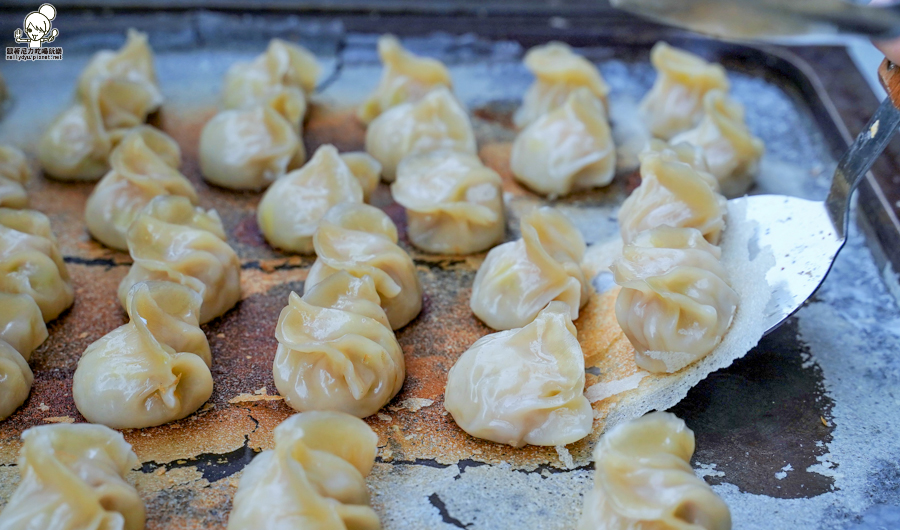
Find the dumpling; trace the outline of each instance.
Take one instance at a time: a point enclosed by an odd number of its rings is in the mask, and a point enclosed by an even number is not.
[[[595,468],[594,489],[586,495],[578,530],[629,530],[637,528],[651,528],[659,530],[731,530],[731,516],[727,505],[716,495],[705,481],[695,475],[690,463],[695,447],[694,435],[684,422],[671,413],[655,412],[629,422],[617,425],[601,438],[594,451]]]
[[[622,238],[625,243],[632,241],[640,232],[660,226],[685,227],[698,229],[710,243],[717,245],[725,225],[724,217],[727,200],[716,191],[717,185],[714,177],[704,172],[699,172],[686,163],[673,159],[671,155],[648,152],[641,156],[641,183],[622,204],[618,216]]]
[[[365,203],[369,201],[381,179],[382,166],[374,157],[364,152],[347,152],[340,154],[341,158],[348,167],[359,182],[362,188]]]
[[[57,117],[38,142],[38,159],[46,174],[61,180],[97,180],[108,170],[108,157],[112,148],[128,129],[144,123],[149,115],[161,106],[163,99],[157,83],[152,56],[145,34],[130,30],[126,43],[120,51],[101,51],[94,56],[80,76],[76,93],[76,103]]]
[[[24,154],[18,149],[9,145],[0,145],[0,207],[11,208],[26,208],[28,204],[28,197],[24,186],[31,177],[31,170]]]
[[[266,187],[284,174],[292,163],[302,162],[305,157],[298,131],[299,124],[293,124],[270,104],[261,104],[244,108],[223,111],[212,118],[204,127],[200,135],[199,154],[200,169],[204,179],[219,186],[239,190],[258,190]],[[302,100],[302,95],[286,93],[271,100],[281,110],[289,108],[284,98],[292,99],[295,107]]]
[[[186,286],[198,293],[203,301],[198,317],[201,324],[224,314],[240,300],[240,263],[236,254],[226,241],[223,225],[216,211],[194,207],[186,197],[170,195],[154,198],[137,217],[128,231],[127,242],[133,265],[119,286],[118,293],[121,304],[126,308],[128,294],[136,283],[151,280],[169,281]]]
[[[374,466],[378,437],[362,420],[344,413],[327,411],[312,411],[293,415],[274,429],[275,448],[261,453],[244,468],[229,517],[228,530],[257,530],[262,529],[379,530],[381,526],[377,515],[369,505],[369,492],[364,479]]]
[[[405,367],[403,354],[384,311],[380,306],[380,299],[373,280],[367,275],[357,278],[341,271],[326,278],[311,288],[302,298],[295,293],[291,293],[288,306],[283,309],[279,318],[275,335],[279,343],[273,367],[274,380],[279,392],[291,407],[299,411],[316,410],[331,410],[343,412],[362,418],[374,414],[398,393],[405,379]]]
[[[74,293],[72,285],[55,237],[51,231],[49,219],[42,213],[32,210],[16,210],[0,208],[0,292],[15,294],[25,294],[34,299],[41,311],[45,322],[49,322],[57,317],[74,302]]]
[[[32,298],[25,294],[11,294],[0,292],[0,420],[9,416],[28,398],[33,380],[33,374],[28,364],[32,353],[47,337],[48,333],[40,309]]]
[[[540,207],[520,220],[521,239],[505,243],[491,250],[477,272],[473,285],[470,306],[475,315],[494,330],[506,330],[527,326],[550,301],[560,301],[568,304],[570,319],[578,318],[579,309],[587,303],[592,288],[580,265],[587,247],[578,229],[561,213],[550,207]]]
[[[381,163],[383,179],[390,183],[395,179],[396,169],[402,159],[410,155],[440,149],[451,149],[474,155],[476,154],[476,143],[473,129],[466,111],[446,87],[437,87],[419,101],[400,104],[383,113],[370,124],[367,130],[365,143],[366,151]]]
[[[304,292],[338,271],[345,271],[358,278],[368,275],[372,277],[391,326],[395,330],[404,326],[417,316],[422,306],[422,287],[413,262],[409,255],[397,245],[398,239],[397,228],[388,216],[377,208],[368,205],[355,203],[342,203],[332,208],[321,221],[313,239],[317,260],[310,269],[304,285]]]
[[[718,182],[714,177],[710,179],[709,169],[706,164],[704,153],[700,147],[685,142],[675,143],[671,143],[658,139],[654,138],[649,140],[643,151],[639,155],[640,160],[649,154],[653,153],[661,155],[666,159],[686,163],[702,174],[703,178],[709,181],[714,190],[719,191],[719,186]]]
[[[30,359],[31,353],[47,339],[48,333],[41,311],[34,299],[26,294],[13,294],[0,292],[0,340],[4,341],[21,354],[26,361]]]
[[[664,42],[658,42],[653,48],[650,55],[651,61],[658,74],[654,85],[641,102],[640,110],[651,134],[661,139],[669,139],[679,133],[695,126],[700,120],[703,114],[702,101],[707,92],[717,89],[727,91],[729,84],[725,70],[721,65],[708,62],[696,55],[670,46]]]
[[[91,86],[96,79],[117,78],[144,85],[147,91],[155,93],[154,100],[162,101],[155,70],[153,53],[149,45],[147,35],[133,29],[129,29],[126,36],[126,42],[118,51],[102,50],[94,54],[88,64],[80,74],[77,87],[77,98],[82,99],[89,97]]]
[[[468,254],[483,251],[502,241],[506,227],[500,175],[483,165],[477,156],[450,150],[439,150],[405,158],[398,166],[396,181],[390,186],[394,200],[407,210],[407,232],[411,242],[425,251],[446,254]]]
[[[0,420],[4,419],[11,415],[17,408],[23,404],[28,397],[33,381],[33,373],[26,358],[19,352],[4,340],[0,340]]]
[[[331,207],[341,202],[362,202],[364,197],[363,188],[334,146],[324,144],[315,153],[311,160],[300,169],[291,172],[278,180],[267,190],[258,206],[257,219],[259,227],[266,239],[272,246],[288,251],[306,254],[313,253],[313,237],[319,222]]]
[[[145,507],[135,488],[125,480],[125,474],[140,464],[137,457],[122,435],[104,426],[84,424],[56,424],[33,427],[22,433],[23,446],[18,459],[21,481],[0,516],[0,530],[30,530],[35,529],[58,530],[142,530],[145,526]]]
[[[580,88],[585,88],[601,102],[605,111],[609,88],[596,67],[584,57],[576,54],[567,44],[560,42],[551,42],[530,49],[524,59],[524,64],[536,78],[525,94],[522,105],[513,116],[513,122],[519,128],[524,128],[545,114],[564,104],[573,92]]]
[[[198,199],[194,187],[177,169],[181,161],[181,153],[178,144],[166,134],[149,126],[142,126],[132,129],[110,155],[111,170],[97,184],[87,201],[85,212],[85,220],[88,230],[94,238],[109,247],[127,251],[126,235],[129,227],[141,211],[154,197],[162,195],[176,195],[186,197],[196,205]]]
[[[636,350],[636,362],[639,367],[652,372],[675,372],[709,354],[718,344],[730,326],[737,308],[738,296],[729,285],[726,272],[719,261],[721,250],[705,240],[700,232],[693,228],[676,228],[661,226],[641,233],[629,244],[624,247],[622,255],[611,267],[615,282],[622,286],[616,301],[616,314],[618,323]]]
[[[671,142],[685,142],[701,148],[709,171],[718,180],[723,194],[731,197],[743,194],[750,188],[758,171],[759,161],[764,152],[764,144],[749,131],[744,120],[744,109],[739,103],[731,99],[722,91],[717,90],[708,92],[703,100],[704,116],[697,127],[674,137]]]
[[[225,76],[223,92],[223,101],[225,108],[232,109],[242,108],[264,102],[277,93],[282,88],[295,88],[301,90],[305,97],[314,92],[321,69],[314,55],[304,47],[281,39],[271,39],[265,52],[257,57],[251,62],[240,62],[231,66]]]
[[[577,339],[577,331],[569,315],[569,307],[562,302],[551,302],[532,322],[521,328],[498,332],[479,339],[461,356],[449,372],[444,406],[461,428],[472,436],[518,447],[526,444],[549,446],[565,445],[584,438],[592,429],[593,413],[590,403],[584,395],[585,375],[584,356]]]
[[[151,427],[184,418],[198,409],[211,396],[213,383],[209,367],[211,363],[210,349],[205,334],[199,327],[201,297],[194,291],[177,283],[149,281],[135,284],[128,293],[126,309],[131,320],[88,346],[78,363],[73,379],[73,393],[76,407],[88,421],[119,429]]]
[[[384,67],[381,79],[376,89],[359,108],[357,114],[362,122],[368,124],[386,110],[403,103],[418,101],[434,88],[441,86],[452,88],[452,81],[449,72],[443,63],[435,59],[417,56],[404,49],[398,39],[392,35],[382,35],[378,40],[378,52]]]
[[[614,179],[616,164],[616,155],[611,132],[602,103],[586,89],[580,88],[572,92],[562,105],[536,119],[518,135],[513,145],[510,162],[510,167],[516,179],[541,195],[562,196],[575,191],[608,185]]]

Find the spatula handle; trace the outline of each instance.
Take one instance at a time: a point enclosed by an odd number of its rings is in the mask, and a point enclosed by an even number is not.
[[[879,68],[879,75],[881,83],[895,107],[900,108],[900,66],[886,59],[884,59]]]

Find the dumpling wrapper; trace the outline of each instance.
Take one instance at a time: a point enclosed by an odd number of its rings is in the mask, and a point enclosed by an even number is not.
[[[610,127],[601,101],[585,88],[578,88],[570,94],[562,105],[536,119],[517,136],[511,151],[510,167],[516,179],[537,193],[553,197],[566,195],[574,191],[606,186],[614,179],[616,166],[616,153]]]
[[[0,208],[0,292],[29,295],[36,302],[41,311],[45,322],[49,322],[57,317],[74,302],[74,291],[56,239],[51,230],[49,219],[42,213],[32,210],[16,210]]]
[[[277,248],[304,254],[313,254],[313,236],[321,219],[331,207],[342,202],[362,203],[364,196],[363,187],[334,146],[327,144],[320,147],[307,164],[277,180],[265,193],[257,208],[257,222],[268,243]]]
[[[32,352],[45,341],[48,336],[48,332],[39,307],[32,297],[26,294],[13,294],[0,292],[0,339],[8,344],[17,351],[26,361],[30,360]]]
[[[73,379],[73,394],[76,407],[88,421],[120,429],[157,426],[186,417],[195,411],[210,398],[213,386],[210,349],[205,334],[199,327],[201,297],[194,291],[175,282],[138,282],[128,293],[125,307],[131,320],[88,346],[78,363]]]
[[[300,89],[305,97],[314,92],[321,69],[314,55],[304,47],[281,39],[271,39],[265,52],[256,57],[252,62],[239,62],[231,66],[225,76],[223,92],[223,103],[226,109],[239,109],[265,102],[284,87]]]
[[[513,121],[517,128],[524,128],[549,112],[564,104],[573,92],[581,88],[589,90],[602,104],[605,110],[610,89],[595,65],[582,56],[576,54],[567,44],[560,42],[551,42],[530,49],[525,55],[524,64],[536,78],[535,82],[531,85],[524,96],[522,105],[514,114]]]
[[[522,239],[505,243],[491,250],[477,272],[473,284],[470,306],[475,315],[494,330],[506,330],[523,327],[531,322],[550,301],[560,301],[568,305],[570,318],[574,320],[578,317],[579,309],[587,303],[592,287],[585,277],[581,265],[586,248],[583,237],[575,226],[560,212],[550,207],[541,207],[524,216],[520,222]]]
[[[475,136],[468,115],[463,107],[446,87],[439,87],[434,89],[419,101],[400,104],[383,113],[370,124],[367,130],[365,143],[366,151],[382,164],[382,176],[386,182],[394,182],[397,167],[401,160],[409,155],[442,149],[451,149],[474,155],[477,154]]]
[[[238,190],[259,190],[268,186],[274,181],[285,174],[291,164],[301,162],[306,158],[298,132],[298,125],[290,122],[271,105],[261,104],[245,108],[226,110],[213,117],[204,127],[200,135],[199,155],[200,167],[203,178],[209,182],[226,188]],[[280,95],[271,101],[282,111],[286,103]],[[294,95],[290,97],[297,101],[298,95]]]
[[[0,530],[83,530],[87,529],[118,530],[142,530],[145,526],[145,510],[143,502],[134,487],[125,480],[125,474],[140,464],[136,455],[121,434],[101,425],[77,424],[57,424],[32,427],[22,434],[23,445],[18,460],[21,481],[0,516]]]
[[[660,226],[668,226],[678,228],[696,228],[711,244],[718,244],[722,232],[725,228],[726,199],[715,191],[718,186],[717,181],[710,174],[697,171],[688,164],[673,158],[673,152],[665,153],[647,152],[641,156],[641,183],[623,203],[619,211],[618,218],[623,241],[628,243],[643,231]]]
[[[651,372],[676,372],[709,354],[719,343],[732,323],[739,300],[737,293],[730,287],[725,269],[719,261],[721,250],[707,242],[699,231],[693,228],[676,228],[661,226],[641,233],[623,248],[622,255],[611,267],[615,282],[622,286],[616,301],[616,317],[621,328],[635,349],[635,359],[638,367]]]
[[[728,507],[722,499],[716,495],[704,480],[696,476],[690,463],[695,447],[694,435],[682,420],[670,413],[655,412],[616,426],[601,438],[594,451],[595,469],[593,490],[585,496],[582,514],[577,530],[631,530],[637,528],[652,528],[656,530],[731,530],[731,516]]]
[[[406,157],[398,166],[396,181],[390,186],[394,200],[407,210],[407,234],[414,245],[428,252],[447,254],[469,254],[486,250],[503,240],[506,226],[501,179],[496,172],[482,164],[478,157],[457,151],[442,150]]]
[[[653,86],[639,106],[644,120],[653,136],[667,140],[679,133],[689,129],[698,124],[703,114],[702,102],[706,93],[716,89],[727,91],[730,87],[725,70],[721,65],[710,63],[696,55],[670,46],[664,42],[658,42],[651,50],[650,59],[658,74]]]
[[[403,327],[417,316],[422,306],[422,286],[412,259],[398,244],[397,228],[388,216],[377,208],[368,205],[355,203],[341,203],[330,210],[321,221],[313,239],[317,259],[310,269],[304,285],[304,293],[329,276],[339,271],[345,271],[358,278],[368,274],[373,279],[383,307],[393,330]]]
[[[129,252],[133,260],[132,267],[119,285],[118,294],[120,302],[126,308],[128,295],[133,285],[145,281],[168,281],[187,286],[202,297],[202,305],[199,315],[200,323],[205,323],[224,314],[241,299],[240,274],[240,262],[235,252],[226,241],[224,228],[216,211],[195,207],[188,198],[172,195],[163,195],[155,198],[149,203],[130,226],[127,237]]]
[[[404,49],[399,40],[394,35],[382,35],[378,40],[378,51],[383,67],[382,76],[375,90],[358,109],[357,116],[366,125],[387,110],[402,103],[418,101],[434,88],[441,86],[452,88],[452,80],[446,66],[438,60],[430,58],[417,56]]]
[[[638,157],[641,158],[649,154],[654,153],[661,155],[664,159],[682,162],[688,164],[703,176],[708,181],[715,191],[719,191],[719,183],[714,177],[710,178],[709,168],[706,164],[704,153],[701,147],[684,142],[674,143],[667,142],[656,138],[651,138],[647,143],[645,147]]]
[[[683,142],[701,147],[709,172],[715,176],[724,195],[730,197],[742,195],[751,187],[758,172],[759,161],[764,152],[764,145],[760,139],[752,135],[744,121],[744,109],[739,103],[731,99],[723,91],[716,90],[708,92],[703,100],[704,116],[696,128],[679,134],[672,139],[672,143]]]
[[[351,152],[341,153],[340,157],[358,180],[363,190],[363,200],[368,203],[372,195],[381,179],[382,167],[380,163],[373,157],[367,153],[361,152]]]
[[[0,420],[9,416],[28,398],[33,380],[33,374],[28,364],[32,353],[47,338],[48,334],[40,309],[32,298],[25,294],[11,294],[0,292]]]
[[[275,334],[279,343],[273,367],[275,385],[288,404],[297,411],[330,410],[343,412],[362,418],[372,415],[389,402],[400,390],[405,378],[405,366],[403,354],[384,311],[380,306],[380,297],[370,276],[358,278],[341,271],[326,278],[311,288],[302,298],[295,293],[291,293],[288,306],[281,311]]]
[[[108,157],[111,150],[128,129],[144,123],[149,115],[161,106],[163,99],[157,83],[152,54],[145,34],[130,29],[125,45],[118,51],[103,50],[95,54],[79,78],[76,93],[76,104],[59,115],[40,139],[38,146],[38,159],[46,174],[59,180],[97,180],[108,170]]]
[[[472,436],[518,447],[525,445],[561,446],[580,440],[592,432],[593,414],[589,400],[584,397],[585,373],[584,357],[577,339],[577,332],[569,314],[569,308],[564,302],[551,302],[532,322],[522,328],[498,332],[479,339],[463,354],[449,372],[444,406],[461,428]]]
[[[24,186],[31,177],[31,169],[25,156],[19,149],[9,145],[0,145],[0,207],[21,209],[28,206],[29,200]]]
[[[379,530],[381,526],[377,515],[369,505],[369,492],[364,479],[373,467],[379,437],[361,420],[344,413],[329,411],[311,411],[293,415],[274,429],[275,448],[261,453],[244,468],[233,503],[227,526],[228,530],[288,529],[355,530]]]
[[[177,169],[181,161],[181,152],[177,143],[164,133],[147,125],[133,128],[110,154],[111,171],[100,180],[87,200],[85,211],[85,220],[88,230],[94,238],[109,247],[127,251],[127,233],[130,226],[145,206],[155,197],[162,195],[175,195],[185,197],[195,205],[198,201],[197,193],[192,184]]]

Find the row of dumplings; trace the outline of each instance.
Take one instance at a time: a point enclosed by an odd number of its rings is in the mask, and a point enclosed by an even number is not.
[[[382,526],[370,503],[370,494],[365,480],[374,466],[378,437],[362,420],[340,412],[308,411],[290,417],[274,429],[274,448],[260,453],[243,470],[228,519],[228,530],[303,528],[377,530]],[[709,530],[730,530],[731,516],[728,507],[694,471],[689,463],[695,447],[694,434],[675,415],[657,412],[615,427],[603,436],[594,450],[595,470],[593,489],[585,495],[578,530],[623,530],[651,525],[661,529],[694,528]],[[0,516],[0,530],[109,528],[139,530],[145,527],[146,509],[138,491],[125,478],[126,473],[140,465],[136,455],[120,433],[98,424],[57,424],[30,428],[22,434],[23,443],[18,462],[21,480]]]
[[[398,201],[410,210],[410,237],[417,246],[436,252],[472,252],[489,248],[504,237],[504,223],[498,176],[478,161],[469,117],[445,86],[423,87],[405,77],[404,63],[442,64],[409,55],[390,37],[378,43],[387,68],[375,96],[360,109],[360,118],[372,118],[366,141],[369,153],[348,157],[325,145],[303,166],[302,142],[297,142],[283,168],[260,163],[245,187],[260,187],[274,179],[259,208],[260,226],[272,244],[299,252],[317,252],[303,298],[293,293],[276,326],[279,345],[273,369],[278,389],[297,410],[341,410],[362,418],[375,412],[399,391],[404,377],[403,357],[392,330],[407,324],[421,309],[421,288],[410,257],[397,246],[396,228],[383,212],[361,203],[380,169]],[[138,121],[116,129],[121,139],[109,155],[110,171],[94,192],[106,190],[110,198],[94,200],[96,212],[117,199],[116,183],[134,203],[120,210],[119,231],[135,262],[119,293],[132,321],[88,347],[76,372],[73,390],[79,410],[91,421],[121,427],[156,425],[186,416],[208,399],[212,389],[209,346],[198,324],[223,313],[239,299],[239,267],[215,213],[196,208],[196,192],[178,171],[177,143]],[[477,316],[500,332],[477,341],[450,371],[444,405],[461,427],[472,435],[508,444],[562,445],[585,437],[592,429],[592,414],[584,391],[584,361],[572,321],[589,298],[591,287],[580,267],[585,245],[580,233],[557,211],[543,207],[522,219],[522,239],[493,248],[476,276],[471,305]],[[667,144],[654,144],[642,162],[641,173],[656,174],[654,159],[680,164],[673,172],[691,170],[709,187],[712,203],[694,196],[684,178],[657,178],[655,195],[651,177],[623,216],[634,224],[623,258],[631,247],[699,250],[717,259],[716,249],[703,236],[716,240],[721,231],[723,199],[716,192],[718,180],[696,167],[709,162],[702,148],[676,142],[671,155]],[[530,123],[516,142],[536,142],[545,131],[603,131],[609,142],[581,146],[586,154],[603,155],[564,179],[569,191],[611,179],[614,153],[605,119],[605,100],[585,87],[571,87],[565,73],[553,83],[541,78],[530,90],[516,120]],[[269,120],[276,108],[298,139],[306,102],[289,89],[313,86],[294,70],[310,64],[289,45],[275,41],[263,57],[230,70],[224,98],[238,126],[216,125],[216,133],[254,129],[234,116],[257,115]],[[710,352],[731,322],[722,316],[701,322],[712,337],[698,347],[706,352],[657,367],[653,352],[678,357],[680,344],[656,352],[635,330],[642,326],[651,339],[666,316],[627,324],[618,307],[653,307],[654,300],[625,300],[621,293],[616,314],[638,351],[638,364],[655,371],[674,371]],[[639,270],[631,281],[615,270],[624,293],[663,300],[667,296],[635,285],[653,283]],[[156,175],[168,173],[172,185],[155,195],[137,193],[140,177],[159,186]],[[562,45],[553,44],[531,53],[561,54],[579,65],[589,64]],[[558,158],[559,148],[539,144],[519,150],[529,156],[545,148],[544,159]],[[714,262],[689,252],[685,263],[715,270]],[[173,260],[174,240],[194,240],[194,245]],[[586,109],[600,117],[597,128],[583,126]],[[672,335],[684,331],[677,320],[662,330]],[[598,74],[584,77],[595,89],[603,86]],[[338,384],[318,385],[335,373],[342,375]],[[209,244],[221,247],[211,260],[204,255]],[[144,171],[143,160],[154,160],[158,172]],[[227,162],[232,150],[222,149],[214,159]],[[324,354],[336,360],[330,367],[315,361]],[[657,271],[636,251],[633,261]],[[108,367],[116,366],[117,381],[109,381]],[[285,176],[291,160],[301,167]],[[230,186],[238,173],[223,173]],[[428,188],[436,188],[444,201],[437,201]],[[693,222],[706,215],[696,234]],[[430,210],[415,210],[431,199]],[[428,187],[414,181],[423,174]],[[689,149],[695,166],[684,160]]]

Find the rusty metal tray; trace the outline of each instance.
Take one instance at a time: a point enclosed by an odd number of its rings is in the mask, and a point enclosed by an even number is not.
[[[734,82],[734,95],[746,105],[749,125],[768,145],[757,191],[824,198],[836,156],[846,147],[847,127],[854,131],[875,101],[842,48],[761,48],[688,37],[620,15],[578,10],[569,18],[537,14],[465,10],[450,18],[427,13],[311,12],[303,14],[186,10],[164,12],[71,10],[57,21],[66,58],[60,63],[0,65],[15,99],[0,123],[0,139],[32,153],[39,134],[70,99],[75,79],[91,52],[119,45],[128,26],[149,32],[166,101],[155,122],[179,142],[185,155],[182,170],[198,188],[203,206],[217,208],[242,262],[243,301],[225,316],[204,326],[213,351],[215,391],[209,403],[192,417],[166,426],[124,432],[143,463],[131,476],[148,506],[148,529],[224,528],[242,466],[272,443],[271,431],[293,411],[280,401],[232,400],[241,395],[276,394],[270,371],[275,349],[274,324],[290,290],[300,290],[312,259],[278,254],[264,243],[254,219],[258,194],[230,192],[201,181],[195,152],[200,128],[215,111],[221,78],[230,63],[259,54],[271,36],[297,40],[317,53],[326,69],[304,137],[308,151],[330,142],[342,150],[361,149],[365,132],[350,107],[375,85],[379,71],[374,45],[378,32],[399,33],[413,51],[439,57],[451,67],[458,93],[472,111],[482,159],[502,174],[510,211],[508,238],[517,237],[517,213],[540,200],[512,182],[506,163],[514,132],[508,120],[530,79],[520,62],[523,49],[553,39],[566,40],[596,62],[613,88],[612,107],[629,108],[649,87],[654,75],[647,59],[650,46],[661,37],[724,64]],[[737,528],[840,528],[892,516],[900,487],[900,429],[892,390],[900,381],[900,362],[890,354],[900,351],[900,312],[879,278],[881,272],[862,235],[854,224],[850,241],[814,301],[732,367],[712,374],[673,409],[697,434],[696,468],[730,504]],[[552,448],[514,449],[472,439],[458,429],[441,405],[447,369],[472,342],[489,332],[468,310],[469,287],[482,257],[432,256],[415,251],[404,237],[405,215],[382,184],[372,202],[387,211],[400,227],[402,243],[415,259],[426,291],[423,314],[397,334],[407,359],[408,378],[402,391],[382,413],[367,420],[379,436],[379,458],[369,482],[384,528],[572,528],[591,480],[590,441],[569,446],[574,467]],[[126,254],[105,249],[87,236],[81,214],[93,184],[62,184],[39,177],[28,186],[33,206],[50,216],[76,287],[76,305],[50,326],[50,339],[33,355],[34,388],[24,407],[0,425],[0,507],[19,481],[15,460],[21,431],[57,417],[83,421],[71,399],[71,376],[86,346],[126,320],[114,294],[131,261]],[[591,243],[615,233],[615,210],[639,178],[633,171],[622,170],[611,187],[553,201],[577,223]],[[14,29],[25,12],[0,10],[0,28]],[[820,80],[809,63],[832,68]],[[628,114],[613,117],[617,127],[626,126]]]

